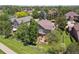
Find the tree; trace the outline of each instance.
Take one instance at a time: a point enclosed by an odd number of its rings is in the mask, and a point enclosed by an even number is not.
[[[37,10],[34,10],[32,13],[32,17],[36,19],[39,18],[39,14]]]
[[[15,37],[19,40],[20,40],[25,43],[28,44],[29,40],[28,29],[28,27],[27,23],[23,23],[21,24],[20,24],[16,32],[15,33]]]
[[[41,9],[41,7],[37,6],[33,8],[37,11],[40,11]]]
[[[37,23],[33,20],[31,20],[30,23],[30,25],[28,25],[25,23],[23,23],[20,25],[15,33],[15,37],[23,42],[24,42],[25,46],[27,44],[35,44],[36,43],[37,35],[37,29],[38,31],[37,27]]]
[[[41,11],[40,15],[40,19],[47,19],[47,13],[45,11]]]
[[[37,33],[38,29],[36,21],[32,19],[30,22],[29,29],[29,39],[31,44],[35,44],[36,42],[37,37],[38,35],[38,31]]]
[[[67,21],[64,16],[60,16],[62,17],[57,17],[56,19],[56,23],[57,23],[59,28],[62,30],[64,30],[66,25]]]
[[[3,12],[10,15],[14,15],[16,12],[21,11],[22,7],[18,6],[3,6]]]
[[[5,35],[6,39],[7,38],[11,35],[11,31],[12,27],[11,28],[11,23],[7,15],[6,14],[2,14],[1,16],[0,14],[0,33],[1,35]]]
[[[72,10],[72,8],[64,6],[59,6],[58,9],[59,16],[63,16],[64,15],[68,12]]]

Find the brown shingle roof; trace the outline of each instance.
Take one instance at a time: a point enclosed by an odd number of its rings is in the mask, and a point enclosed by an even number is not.
[[[51,21],[47,20],[40,20],[38,23],[39,25],[45,29],[50,30],[52,30],[53,26],[54,26]]]

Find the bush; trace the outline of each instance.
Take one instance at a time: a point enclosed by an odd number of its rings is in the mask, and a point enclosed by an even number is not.
[[[71,41],[70,36],[68,35],[66,35],[65,31],[59,30],[61,29],[57,29],[53,31],[47,35],[48,41],[49,44],[53,46],[49,48],[48,51],[50,53],[64,53],[66,51],[67,47],[68,47],[73,43],[75,43],[74,39],[71,39],[74,41]],[[63,47],[62,48],[62,46],[63,46]],[[72,49],[72,48],[71,47],[71,49]],[[74,48],[74,50],[75,50],[75,49]]]
[[[55,43],[57,44],[53,44],[52,47],[49,48],[47,52],[53,54],[51,53],[55,54],[64,53],[66,51],[66,47],[64,43]]]
[[[66,51],[66,47],[64,43],[52,43],[54,44],[42,45],[38,47],[42,50],[40,51],[43,51],[44,53],[55,54],[64,53]]]
[[[51,31],[51,32],[47,34],[48,42],[50,44],[52,44],[54,42],[58,42],[62,40],[62,31],[59,29],[55,29],[57,30]]]
[[[28,16],[30,14],[27,12],[22,11],[20,12],[16,12],[16,15],[18,18]]]
[[[65,53],[68,54],[79,54],[79,44],[75,43],[72,43],[67,49]]]

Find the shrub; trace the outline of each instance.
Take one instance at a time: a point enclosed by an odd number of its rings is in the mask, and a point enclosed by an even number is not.
[[[63,53],[66,51],[66,47],[64,43],[58,43],[54,44],[50,49],[49,47],[48,53],[52,53],[56,54]]]
[[[54,30],[47,34],[47,36],[49,44],[52,44],[54,42],[58,42],[62,40],[62,31],[59,29],[55,29],[57,30]]]
[[[68,54],[78,54],[79,52],[79,44],[76,43],[72,43],[67,49],[65,53]]]
[[[43,51],[45,53],[55,54],[64,53],[66,51],[66,47],[64,43],[52,43],[54,44],[42,45],[38,47],[42,50],[40,51]]]

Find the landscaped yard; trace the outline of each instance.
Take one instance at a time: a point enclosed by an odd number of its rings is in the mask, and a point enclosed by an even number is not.
[[[4,37],[2,36],[0,36],[0,42],[4,44],[11,49],[17,53],[22,54],[36,54],[45,53],[46,49],[49,49],[45,47],[44,46],[44,50],[41,49],[36,47],[37,46],[28,45],[30,46],[24,46],[22,42],[18,41],[17,40],[12,38],[4,39]],[[67,48],[71,43],[72,43],[70,39],[70,36],[68,34],[67,36],[65,32],[63,32],[63,34],[62,38],[63,36],[62,40],[60,40],[60,42],[61,44],[63,39],[63,44],[64,42]],[[49,47],[49,46],[48,45],[48,47]],[[54,46],[53,45],[53,47],[54,47]],[[42,46],[42,48],[43,48],[43,47]]]
[[[0,54],[6,54],[1,50],[0,50]]]
[[[1,42],[11,49],[17,53],[22,54],[32,54],[45,53],[43,52],[39,49],[34,46],[25,46],[22,44],[23,43],[14,39],[4,39],[3,36],[0,36],[0,42]]]

